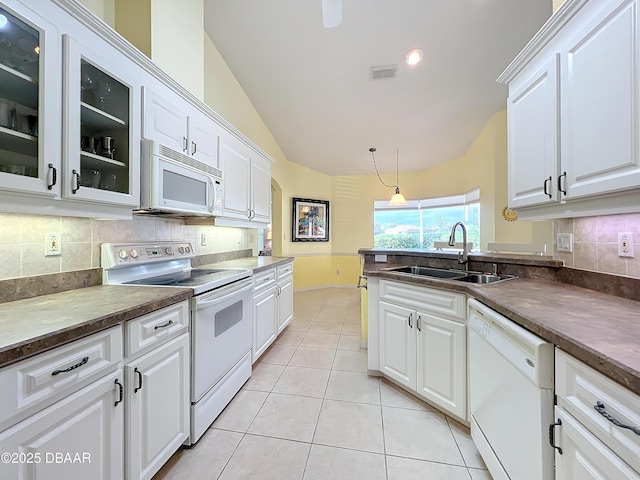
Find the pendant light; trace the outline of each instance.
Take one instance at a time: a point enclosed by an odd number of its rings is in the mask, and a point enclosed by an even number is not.
[[[391,198],[389,202],[389,206],[403,206],[408,204],[404,197],[400,192],[398,181],[398,149],[396,149],[396,185],[388,185],[382,180],[378,171],[375,159],[375,152],[377,148],[373,147],[368,150],[371,152],[375,171],[380,182],[386,187],[395,188],[395,194]]]

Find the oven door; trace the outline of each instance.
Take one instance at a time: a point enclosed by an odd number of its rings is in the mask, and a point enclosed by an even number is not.
[[[150,160],[150,167],[149,184],[147,188],[142,190],[149,192],[148,205],[143,204],[143,208],[181,213],[187,213],[199,215],[212,215],[214,210],[216,191],[213,177],[204,172],[189,168],[162,157],[153,155]]]
[[[252,296],[252,280],[248,278],[192,298],[191,338],[192,344],[192,402],[196,402],[239,360],[251,349],[253,321]]]

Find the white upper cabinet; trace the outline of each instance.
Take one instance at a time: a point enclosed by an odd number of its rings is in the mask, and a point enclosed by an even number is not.
[[[143,131],[142,136],[146,139],[153,140],[167,147],[179,152],[186,153],[187,149],[187,117],[186,109],[181,108],[177,105],[178,100],[171,102],[166,95],[159,95],[146,86],[143,89]]]
[[[98,48],[92,43],[83,43],[65,34],[63,40],[65,56],[64,92],[64,112],[65,126],[63,196],[72,199],[116,204],[134,207],[138,207],[140,198],[139,188],[140,128],[140,68],[114,49]]]
[[[509,82],[508,122],[509,206],[521,210],[520,219],[539,219],[632,212],[640,210],[640,85],[638,81],[638,0],[592,1],[567,0],[498,80]]]
[[[148,86],[143,87],[143,137],[157,142],[167,147],[192,157],[208,165],[219,168],[218,155],[218,139],[222,131],[222,127],[195,107],[180,97],[165,86],[154,84],[152,88]]]
[[[225,188],[223,206],[225,218],[265,224],[271,222],[271,178],[269,161],[259,156],[254,149],[229,134],[220,137],[219,151],[220,155],[220,167],[223,172]]]
[[[0,190],[33,194],[52,197],[60,195],[61,140],[62,136],[60,122],[62,105],[60,101],[61,83],[61,63],[60,36],[55,26],[20,3],[13,0],[6,0],[0,6],[0,15],[6,18],[7,24],[0,32]]]
[[[513,208],[557,201],[556,175],[559,158],[559,147],[557,139],[559,129],[558,64],[559,55],[552,55],[550,59],[540,64],[535,64],[526,69],[510,86],[510,93],[507,104],[508,128],[508,175],[509,205]]]
[[[562,176],[566,175],[566,182],[562,178],[561,185],[568,199],[640,187],[639,131],[638,133],[640,80],[638,76],[638,6],[636,0],[620,0],[611,2],[598,14],[567,32],[566,47],[562,52],[563,64],[561,80],[562,115],[561,143],[562,147]]]

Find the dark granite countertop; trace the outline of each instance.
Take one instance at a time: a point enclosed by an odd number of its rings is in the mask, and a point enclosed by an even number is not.
[[[8,302],[0,304],[0,367],[49,349],[146,314],[169,305],[177,303],[192,296],[192,290],[187,288],[145,287],[100,285]]]
[[[365,264],[365,274],[443,289],[465,292],[525,328],[557,346],[640,396],[640,302],[614,296],[588,289],[545,279],[519,278],[486,285],[475,285],[449,280],[433,279],[385,270],[399,265]]]
[[[70,289],[59,293],[41,294],[27,292],[30,298],[12,293],[14,300],[7,293],[4,303],[0,303],[0,367],[66,343],[189,298],[194,294],[190,288],[135,286],[95,285],[90,287]],[[294,258],[258,256],[260,257],[245,257],[199,266],[225,268],[239,268],[251,270],[255,273],[265,269],[292,262]],[[32,282],[21,281],[20,285],[24,291]],[[42,291],[52,290],[50,284],[38,287]],[[10,290],[12,285],[5,281],[0,284]]]

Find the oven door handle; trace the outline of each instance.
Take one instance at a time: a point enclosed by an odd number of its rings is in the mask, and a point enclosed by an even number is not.
[[[195,297],[195,309],[200,310],[208,308],[214,306],[253,289],[253,285],[250,283],[244,287],[239,289],[235,289],[221,296],[213,295],[209,295],[207,300],[206,298]]]

